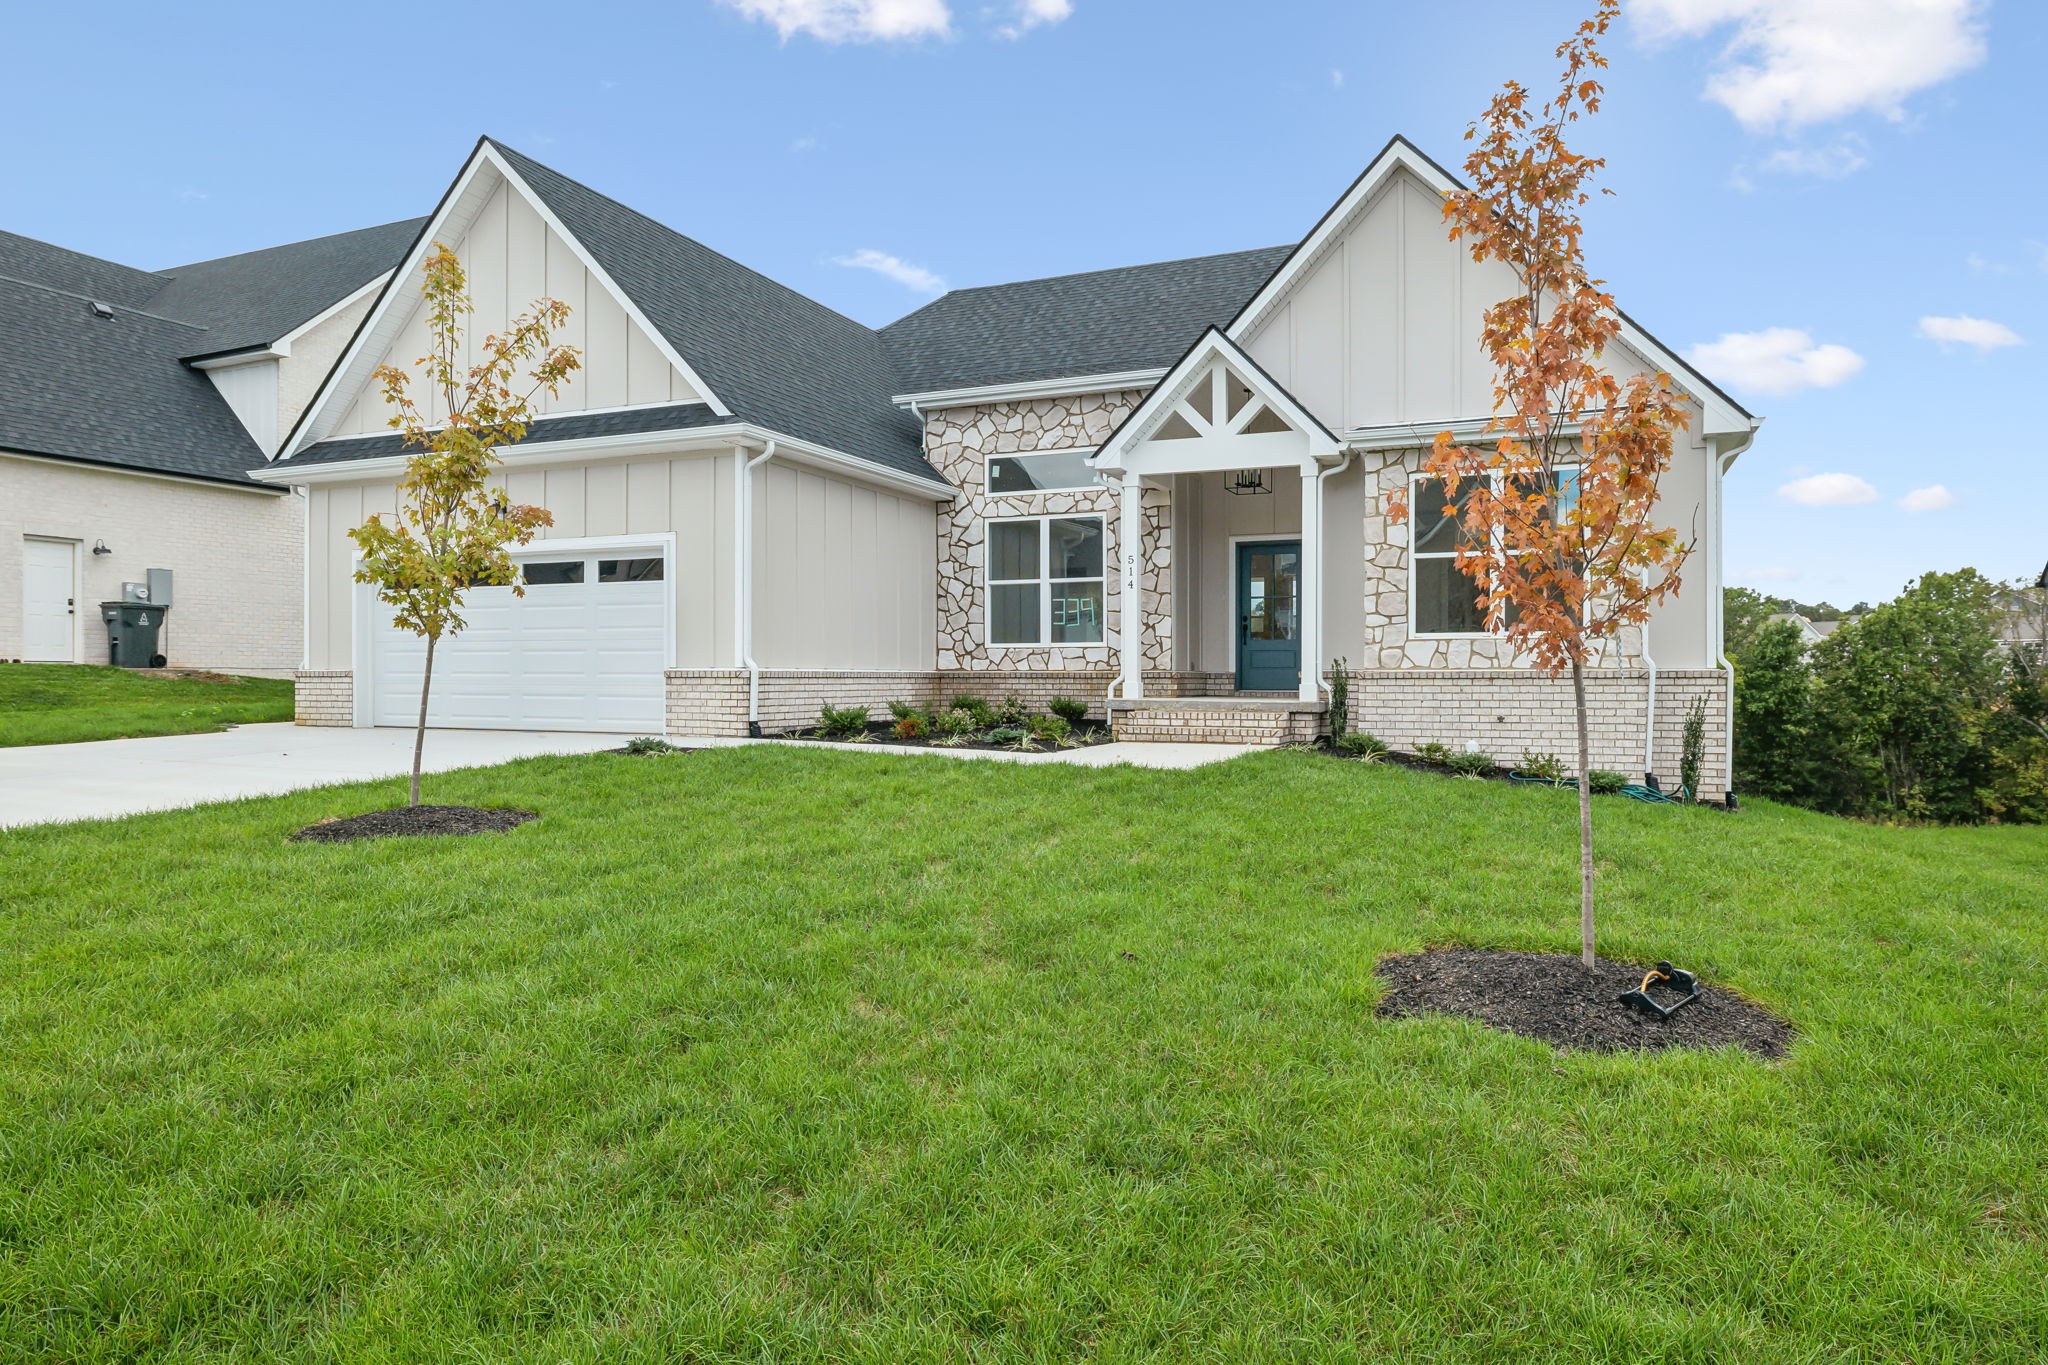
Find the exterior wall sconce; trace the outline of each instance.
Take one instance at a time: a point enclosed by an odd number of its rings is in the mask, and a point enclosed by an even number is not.
[[[103,539],[96,539],[91,551],[95,556],[108,555],[113,553],[110,548],[106,546]]]
[[[1274,490],[1265,483],[1263,470],[1255,469],[1237,470],[1226,486],[1226,491],[1233,495],[1269,495]]]

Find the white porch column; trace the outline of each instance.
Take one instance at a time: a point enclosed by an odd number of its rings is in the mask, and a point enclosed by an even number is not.
[[[1312,702],[1320,699],[1320,671],[1323,558],[1322,549],[1322,486],[1316,461],[1310,460],[1302,470],[1302,530],[1299,593],[1300,619],[1298,629],[1302,655],[1299,691],[1299,700]]]
[[[1136,473],[1126,469],[1121,479],[1118,551],[1121,566],[1119,660],[1123,677],[1122,696],[1128,700],[1144,697],[1144,665],[1142,587],[1144,552],[1142,537],[1143,523],[1141,507],[1142,481]]]

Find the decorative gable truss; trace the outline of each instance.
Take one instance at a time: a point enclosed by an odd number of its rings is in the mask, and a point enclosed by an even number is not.
[[[1164,378],[1094,457],[1097,469],[1150,476],[1219,470],[1296,467],[1308,472],[1340,455],[1340,441],[1220,329],[1211,328]]]
[[[439,396],[420,383],[418,360],[428,350],[428,331],[420,294],[425,259],[436,243],[451,245],[465,266],[474,308],[465,337],[464,369],[476,361],[472,348],[486,335],[507,330],[513,318],[543,296],[561,299],[572,309],[566,329],[556,340],[580,350],[584,364],[554,399],[541,394],[534,405],[541,416],[691,403],[705,403],[721,418],[732,414],[597,261],[488,141],[481,141],[301,419],[284,449],[289,455],[326,439],[387,434],[390,413],[371,377],[386,362],[415,374],[415,391],[432,421],[443,417]]]

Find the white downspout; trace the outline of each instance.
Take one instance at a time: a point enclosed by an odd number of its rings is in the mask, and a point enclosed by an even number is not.
[[[1320,694],[1331,694],[1331,688],[1320,667],[1320,656],[1325,647],[1324,624],[1328,601],[1326,561],[1317,564],[1317,602],[1316,619],[1313,626],[1316,655],[1312,663]],[[1326,519],[1328,502],[1326,484],[1331,477],[1345,472],[1353,463],[1354,452],[1346,448],[1338,464],[1321,470],[1318,475],[1318,514]],[[1323,549],[1324,539],[1320,527],[1317,542],[1321,559],[1327,561],[1327,552]],[[1333,734],[1339,733],[1342,726],[1349,719],[1332,717]]]
[[[1727,678],[1724,724],[1724,757],[1728,800],[1733,800],[1735,729],[1735,669],[1725,650],[1725,600],[1723,528],[1724,518],[1724,498],[1722,482],[1733,462],[1753,444],[1755,433],[1754,425],[1739,444],[1717,456],[1713,479],[1709,486],[1713,573],[1712,580],[1716,590],[1709,603],[1713,633],[1711,643],[1718,668]]]
[[[743,447],[735,448],[739,459],[736,481],[737,522],[736,533],[736,634],[740,664],[748,673],[748,732],[751,737],[759,737],[759,689],[761,668],[753,656],[753,555],[752,476],[754,469],[772,459],[777,450],[777,442],[770,438],[761,454],[749,459]]]
[[[1645,759],[1645,784],[1654,780],[1654,753],[1658,674],[1658,667],[1650,649],[1650,622],[1646,619],[1639,625],[1641,653],[1648,672],[1646,714]]]

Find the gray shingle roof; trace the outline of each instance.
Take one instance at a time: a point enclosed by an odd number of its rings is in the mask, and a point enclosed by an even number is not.
[[[157,272],[168,281],[147,305],[153,312],[198,323],[209,329],[197,354],[213,354],[271,344],[394,267],[426,223],[422,217],[181,266]]]
[[[204,330],[116,304],[111,319],[96,316],[84,295],[13,280],[0,280],[0,394],[0,450],[244,484],[247,470],[263,463],[263,454],[209,380],[179,361]]]
[[[1293,247],[1277,247],[953,291],[880,330],[898,376],[901,394],[1170,367],[1211,326],[1225,327],[1287,258]]]
[[[944,483],[923,457],[919,422],[889,403],[897,381],[878,335],[868,328],[494,141],[492,143],[729,409],[744,420],[871,461],[888,470]]]
[[[0,393],[0,450],[248,485],[247,471],[262,464],[265,456],[207,377],[183,363],[186,358],[270,344],[393,267],[425,220],[411,220],[153,273],[0,231]],[[113,318],[95,317],[90,299],[113,306]]]
[[[703,404],[693,403],[587,414],[568,414],[540,419],[530,426],[525,439],[515,444],[524,446],[556,441],[717,426],[728,422]],[[409,452],[404,437],[396,432],[384,435],[327,440],[305,448],[288,462],[293,465],[329,463],[396,456]]]

